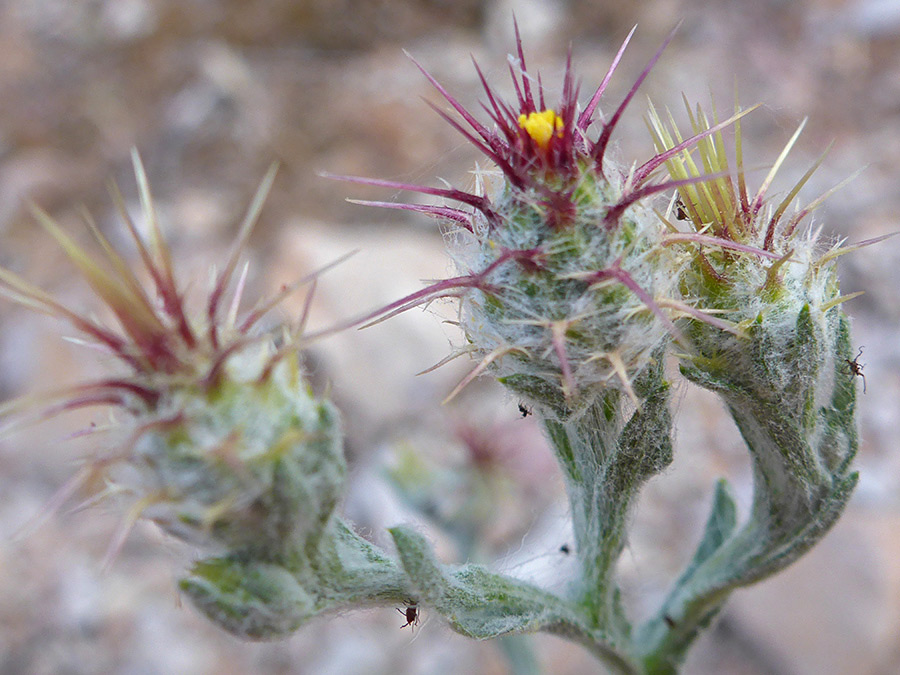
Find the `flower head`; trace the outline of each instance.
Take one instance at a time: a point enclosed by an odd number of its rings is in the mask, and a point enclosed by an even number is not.
[[[646,199],[673,186],[655,181],[656,170],[670,157],[664,152],[635,169],[619,167],[607,157],[608,143],[621,115],[661,53],[656,53],[610,118],[593,131],[598,105],[631,37],[630,33],[599,86],[582,111],[569,55],[557,104],[549,105],[541,79],[529,74],[517,31],[517,54],[510,68],[516,98],[511,103],[500,99],[478,68],[485,94],[488,123],[483,123],[418,66],[459,117],[432,107],[495,164],[496,172],[480,172],[475,192],[358,178],[343,178],[361,183],[415,191],[461,203],[463,207],[375,202],[359,203],[424,212],[456,226],[453,251],[461,273],[392,304],[380,312],[384,316],[443,296],[461,298],[461,322],[468,344],[464,350],[481,360],[472,375],[488,370],[520,396],[546,407],[551,414],[565,418],[581,411],[606,389],[618,389],[635,398],[632,383],[662,344],[679,333],[673,320],[682,311],[675,288],[679,259],[664,243],[665,230]]]
[[[0,268],[0,293],[34,310],[62,318],[119,362],[119,374],[68,387],[38,399],[43,417],[84,406],[107,405],[123,413],[113,426],[120,446],[112,454],[95,458],[62,490],[55,504],[86,483],[103,485],[102,495],[129,494],[133,501],[126,525],[143,515],[180,537],[236,548],[276,549],[288,540],[307,537],[323,528],[338,498],[344,467],[337,414],[329,402],[315,399],[304,380],[297,359],[307,310],[296,327],[285,327],[278,347],[272,336],[256,331],[260,319],[292,290],[315,279],[314,273],[239,318],[246,267],[227,302],[238,260],[274,178],[274,169],[267,174],[247,213],[229,257],[218,274],[199,314],[192,313],[176,280],[169,250],[161,235],[143,167],[135,153],[133,159],[150,240],[147,245],[129,217],[119,192],[112,193],[141,258],[149,286],[92,222],[87,222],[103,254],[91,255],[64,232],[47,213],[35,209],[36,218],[55,239],[116,320],[115,326],[75,311],[12,272]],[[34,400],[26,398],[5,405],[4,415],[20,412]]]
[[[721,550],[742,551],[741,538],[753,556],[724,566],[719,558],[711,577],[731,566],[729,583],[752,583],[790,564],[828,531],[843,510],[859,477],[850,467],[858,446],[855,372],[849,367],[853,353],[849,320],[840,305],[854,295],[841,296],[834,258],[857,247],[821,247],[816,232],[801,225],[830,192],[788,214],[793,201],[821,161],[815,163],[785,197],[772,199],[768,189],[800,133],[802,123],[774,163],[755,194],[749,193],[743,164],[741,126],[736,124],[734,151],[736,173],[731,173],[724,140],[719,131],[697,143],[696,156],[680,148],[680,135],[670,115],[668,125],[652,110],[649,124],[658,149],[667,156],[666,169],[677,182],[707,176],[678,186],[678,219],[687,223],[688,232],[680,232],[671,222],[669,239],[683,249],[686,262],[679,285],[684,296],[735,329],[731,334],[707,322],[687,321],[684,329],[693,351],[681,357],[681,371],[692,381],[717,393],[725,402],[749,448],[753,463],[754,493],[748,521]],[[694,132],[717,126],[699,108],[688,111]],[[717,589],[717,581],[706,580],[700,586]]]
[[[651,106],[650,129],[658,150],[667,157],[665,165],[671,178],[678,183],[677,220],[687,224],[689,232],[681,232],[671,221],[669,239],[684,246],[690,262],[682,281],[684,294],[689,297],[702,297],[709,308],[734,324],[755,320],[761,313],[770,319],[788,308],[793,312],[807,302],[824,312],[850,298],[839,296],[833,259],[855,248],[836,246],[827,251],[820,250],[816,232],[801,225],[825,199],[853,177],[802,207],[789,210],[800,191],[824,159],[824,153],[785,195],[773,200],[769,194],[772,183],[805,125],[804,119],[771,167],[755,194],[749,193],[743,160],[741,127],[739,119],[734,124],[736,173],[733,174],[721,130],[702,138],[696,145],[696,158],[689,149],[682,148],[682,136],[670,114],[668,125]],[[720,126],[715,113],[711,120],[698,105],[695,112],[688,105],[688,113],[694,135]]]

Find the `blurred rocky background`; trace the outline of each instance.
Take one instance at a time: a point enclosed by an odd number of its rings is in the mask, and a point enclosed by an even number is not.
[[[686,123],[680,94],[730,110],[735,84],[744,103],[765,102],[743,125],[753,186],[805,115],[811,119],[781,178],[787,189],[833,140],[830,155],[802,193],[809,201],[862,167],[866,169],[815,214],[828,238],[868,239],[900,229],[900,6],[898,0],[646,0],[503,0],[3,0],[0,13],[0,262],[82,308],[91,302],[58,250],[27,214],[30,201],[50,211],[69,231],[84,233],[79,210],[87,208],[112,238],[120,236],[105,185],[111,179],[137,202],[127,153],[136,146],[144,160],[183,279],[205,284],[207,267],[222,258],[256,184],[273,160],[282,167],[248,254],[251,260],[248,297],[266,293],[353,249],[360,252],[320,280],[312,322],[319,327],[387,303],[450,270],[436,223],[422,217],[346,204],[344,198],[397,199],[400,195],[322,179],[323,171],[435,184],[440,178],[467,187],[477,154],[421,100],[439,98],[402,51],[404,47],[471,109],[481,94],[470,54],[507,94],[506,55],[513,47],[511,14],[518,17],[530,63],[552,91],[571,44],[584,93],[599,82],[618,46],[636,22],[638,30],[604,101],[609,112],[677,21],[685,21],[615,134],[621,157],[641,161],[653,152],[643,122],[647,94]],[[55,515],[25,538],[14,538],[72,473],[79,457],[95,449],[68,437],[105,413],[91,410],[19,432],[0,445],[0,673],[435,674],[513,672],[500,644],[467,641],[424,612],[414,632],[389,608],[322,618],[282,643],[245,644],[217,630],[179,599],[174,580],[193,555],[145,524],[139,524],[108,571],[100,563],[122,515],[105,506]],[[496,567],[559,589],[569,564],[565,501],[560,479],[535,422],[491,382],[478,381],[449,405],[439,403],[473,364],[460,361],[416,377],[458,343],[450,307],[437,306],[315,344],[306,358],[317,387],[329,388],[344,413],[352,484],[344,508],[365,535],[384,543],[386,525],[415,521],[435,540],[443,559],[495,561]],[[821,545],[786,572],[738,595],[691,655],[686,673],[752,675],[893,674],[900,670],[900,248],[897,237],[841,260],[844,292],[867,291],[849,304],[868,389],[862,400],[861,484],[845,516]],[[621,563],[628,603],[638,616],[653,607],[695,544],[717,476],[729,476],[746,507],[750,493],[749,467],[737,434],[714,397],[678,384],[678,448],[674,466],[651,484],[635,516],[634,534]],[[96,358],[57,338],[57,325],[0,302],[0,390],[4,398],[74,382],[96,367]],[[547,673],[593,673],[596,666],[580,647],[540,635],[530,640],[535,660]]]

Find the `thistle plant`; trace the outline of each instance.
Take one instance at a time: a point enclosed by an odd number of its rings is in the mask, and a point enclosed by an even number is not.
[[[843,312],[834,259],[855,247],[823,247],[806,221],[827,194],[798,210],[788,211],[818,162],[785,197],[772,202],[769,189],[797,134],[752,195],[742,158],[741,109],[722,121],[689,107],[690,135],[651,108],[648,124],[657,153],[639,165],[619,166],[609,155],[610,139],[627,106],[666,46],[658,51],[608,118],[599,118],[600,101],[632,35],[582,109],[570,55],[556,104],[549,104],[541,80],[528,72],[519,36],[511,64],[515,100],[503,101],[481,72],[486,120],[482,121],[420,67],[452,110],[431,107],[485,155],[495,168],[477,171],[474,191],[338,176],[357,183],[418,192],[457,204],[359,203],[424,213],[443,222],[458,273],[373,312],[357,322],[380,320],[440,298],[456,298],[464,343],[452,357],[469,356],[477,363],[458,389],[483,373],[495,378],[540,418],[564,476],[572,516],[577,573],[555,592],[478,565],[439,563],[424,537],[406,525],[390,529],[396,552],[383,551],[359,536],[337,513],[345,470],[337,411],[328,401],[314,397],[305,381],[296,353],[310,338],[299,324],[276,337],[252,331],[281,295],[238,321],[239,289],[226,313],[221,305],[271,178],[267,177],[242,227],[234,249],[196,320],[186,307],[158,229],[142,168],[135,164],[152,245],[145,247],[122,207],[157,296],[155,301],[95,227],[104,258],[93,260],[41,212],[37,214],[121,324],[116,332],[72,311],[8,271],[0,271],[3,293],[35,309],[61,316],[117,357],[129,373],[59,392],[60,408],[104,403],[124,410],[121,450],[91,462],[70,487],[102,473],[109,491],[133,496],[128,522],[142,516],[208,552],[181,581],[181,588],[212,621],[238,636],[280,638],[324,611],[398,604],[439,614],[454,631],[479,639],[543,630],[585,645],[612,673],[676,673],[693,641],[711,622],[734,589],[757,582],[785,567],[813,546],[840,516],[857,480],[849,465],[856,451],[856,384],[848,319]],[[635,626],[624,609],[616,570],[639,489],[672,462],[669,355],[686,378],[720,396],[747,444],[754,468],[754,502],[743,524],[724,480],[713,489],[711,514],[691,559],[656,613]],[[735,141],[733,170],[723,133],[732,126]],[[675,192],[671,209],[660,208],[661,195]]]

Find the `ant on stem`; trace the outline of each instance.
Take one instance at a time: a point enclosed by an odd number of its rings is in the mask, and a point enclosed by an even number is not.
[[[419,624],[419,612],[417,603],[411,602],[406,606],[405,610],[397,608],[397,611],[402,614],[407,622],[401,626],[401,629],[408,626],[412,628]]]
[[[849,369],[849,373],[850,375],[862,377],[864,386],[864,395],[866,392],[866,380],[863,371],[864,365],[859,363],[858,364],[858,359],[861,355],[863,351],[863,347],[861,346],[856,356],[852,360],[848,359],[844,359]]]

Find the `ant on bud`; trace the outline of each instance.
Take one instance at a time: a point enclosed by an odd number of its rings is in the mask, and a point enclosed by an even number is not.
[[[525,404],[520,402],[518,405],[518,409],[522,416],[524,418],[534,413],[531,407],[525,405]]]

